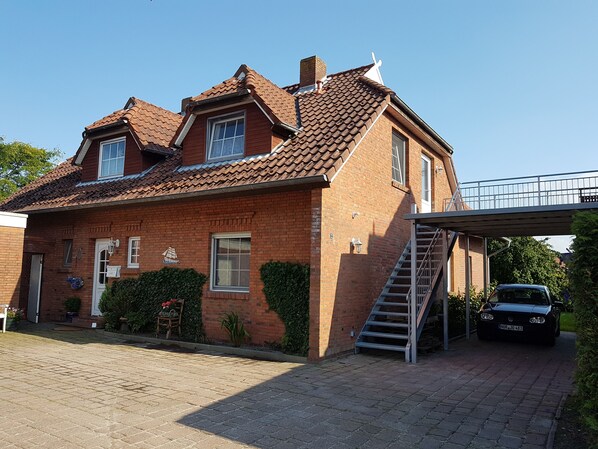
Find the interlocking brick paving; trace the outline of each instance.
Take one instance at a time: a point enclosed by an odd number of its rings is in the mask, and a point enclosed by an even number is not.
[[[0,448],[445,448],[545,448],[561,396],[571,391],[575,345],[574,334],[563,333],[554,348],[535,345],[503,342],[459,341],[448,351],[420,357],[418,365],[408,365],[398,357],[359,354],[318,364],[275,363],[207,353],[189,353],[147,348],[141,344],[129,344],[96,331],[59,332],[49,328],[30,326],[28,331],[0,334]]]

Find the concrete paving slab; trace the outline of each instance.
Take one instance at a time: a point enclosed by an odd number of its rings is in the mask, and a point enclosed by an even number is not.
[[[98,331],[60,332],[44,326],[29,326],[25,332],[0,333],[0,443],[7,448],[182,448],[186,447],[215,448],[520,448],[543,447],[547,444],[561,398],[572,390],[575,348],[575,334],[563,333],[554,348],[509,342],[458,341],[449,350],[419,357],[418,365],[408,365],[399,357],[361,354],[317,364],[261,361],[211,352],[178,352],[129,343]]]

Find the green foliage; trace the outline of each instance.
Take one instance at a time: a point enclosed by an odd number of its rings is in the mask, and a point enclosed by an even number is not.
[[[234,347],[238,347],[250,336],[244,327],[244,325],[238,314],[235,312],[224,313],[226,314],[220,319],[221,328],[225,329],[229,335],[229,338]]]
[[[309,347],[309,292],[310,288],[309,273],[309,265],[285,262],[268,262],[260,268],[261,278],[264,285],[264,291],[269,307],[279,315],[285,325],[285,334],[281,343],[283,352],[303,355],[307,355]]]
[[[575,298],[574,309],[577,331],[577,358],[578,366],[576,377],[579,395],[582,400],[581,413],[587,423],[596,434],[594,444],[598,446],[598,372],[596,368],[598,364],[598,213],[593,211],[584,211],[576,214],[573,219],[572,230],[575,236],[572,248],[574,253],[570,271],[570,277],[573,297]]]
[[[62,154],[58,149],[46,150],[41,148],[37,148],[25,143],[16,141],[7,144],[0,136],[0,201],[6,198],[22,187],[26,185],[54,168],[56,162],[61,158]]]
[[[80,309],[81,305],[81,300],[82,299],[77,296],[73,296],[65,299],[64,304],[66,312],[78,313]]]
[[[124,279],[114,281],[111,286],[107,286],[99,302],[99,309],[105,320],[105,326],[107,330],[118,330],[120,327],[120,318],[124,317],[138,309],[137,279]]]
[[[512,239],[510,248],[490,258],[490,271],[491,279],[499,284],[510,283],[521,283],[547,285],[551,293],[561,299],[564,292],[568,287],[568,281],[566,271],[558,262],[559,253],[555,251],[544,241],[539,241],[531,237],[516,237]],[[487,253],[491,253],[503,247],[505,243],[498,240],[490,240]]]
[[[120,326],[120,317],[126,318],[130,327],[133,332],[153,329],[162,303],[173,298],[185,300],[182,321],[182,340],[197,342],[203,340],[203,328],[201,310],[201,304],[202,288],[207,278],[204,274],[199,273],[192,269],[180,269],[166,267],[158,271],[143,272],[137,279],[126,279],[114,281],[111,286],[106,289],[100,301],[99,308],[106,320],[106,328],[110,330],[118,330]]]
[[[448,318],[449,338],[465,335],[466,331],[466,302],[464,294],[458,293],[460,294],[449,294],[448,301],[448,305],[449,309]],[[470,330],[473,330],[476,326],[476,312],[480,309],[483,299],[483,291],[477,292],[472,288],[470,291]]]
[[[560,323],[560,327],[561,331],[572,332],[576,332],[576,323],[574,314],[571,312],[563,312],[562,314],[561,312]]]

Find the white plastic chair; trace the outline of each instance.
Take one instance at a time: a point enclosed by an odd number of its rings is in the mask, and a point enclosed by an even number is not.
[[[0,319],[2,319],[2,333],[5,333],[6,329],[7,315],[9,305],[5,304],[0,304]]]

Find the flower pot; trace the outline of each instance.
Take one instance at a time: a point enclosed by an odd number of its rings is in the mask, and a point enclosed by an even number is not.
[[[66,312],[66,322],[72,323],[73,319],[73,317],[78,317],[78,312]]]
[[[13,331],[18,331],[19,327],[19,324],[20,320],[16,320],[12,318],[6,318],[7,322],[6,323],[6,330]]]

